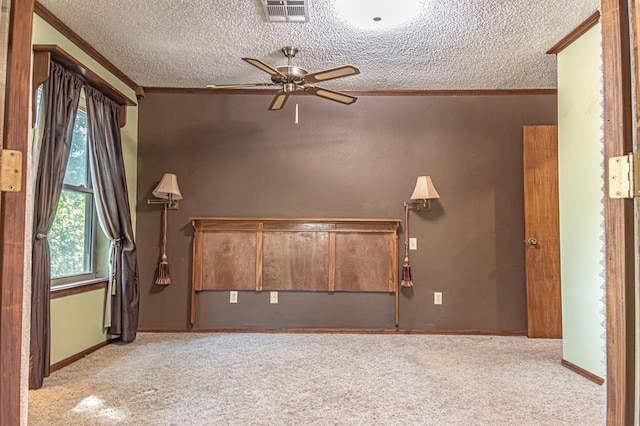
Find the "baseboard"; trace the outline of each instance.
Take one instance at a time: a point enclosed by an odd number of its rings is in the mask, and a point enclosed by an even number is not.
[[[69,365],[102,348],[115,341],[119,341],[119,338],[113,338],[99,343],[83,351],[72,356],[62,360],[50,366],[50,372],[54,372],[63,368]]]
[[[602,378],[564,359],[561,360],[561,365],[576,373],[597,384],[600,385],[604,384],[605,380]]]
[[[231,328],[218,328],[184,329],[152,328],[139,328],[137,332],[160,333],[314,333],[337,334],[405,334],[428,335],[475,335],[498,336],[526,336],[528,332],[519,330],[496,331],[494,330],[433,330],[391,329],[345,329],[323,328],[289,328],[277,329]]]

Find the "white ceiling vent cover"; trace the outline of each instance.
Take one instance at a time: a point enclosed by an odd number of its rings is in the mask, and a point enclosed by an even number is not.
[[[272,22],[309,22],[308,6],[309,0],[261,0],[267,21]]]

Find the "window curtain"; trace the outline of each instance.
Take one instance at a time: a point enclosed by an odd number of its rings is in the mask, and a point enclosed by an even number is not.
[[[105,325],[110,335],[119,335],[124,342],[135,341],[138,323],[139,301],[139,281],[136,248],[134,241],[122,150],[119,121],[120,106],[93,88],[85,87],[87,111],[91,173],[99,222],[104,232],[111,240],[109,280],[105,316]]]
[[[32,390],[42,387],[43,379],[49,375],[50,368],[50,251],[47,236],[53,223],[64,180],[65,170],[70,151],[74,121],[77,111],[82,88],[82,84],[76,76],[54,62],[50,63],[50,75],[43,87],[44,109],[42,139],[34,151],[39,151],[34,196],[34,221],[32,263],[31,330],[30,345],[30,363],[29,386]]]

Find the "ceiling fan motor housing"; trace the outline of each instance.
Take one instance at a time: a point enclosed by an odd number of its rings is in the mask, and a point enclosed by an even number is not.
[[[286,77],[278,76],[271,76],[271,80],[275,83],[280,84],[284,84],[291,83],[297,85],[302,85],[306,84],[305,76],[309,73],[307,71],[299,67],[288,65],[275,68]]]

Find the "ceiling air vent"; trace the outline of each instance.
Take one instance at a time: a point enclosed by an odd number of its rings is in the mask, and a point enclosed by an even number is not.
[[[272,22],[309,22],[308,6],[309,0],[261,0],[267,21]]]

